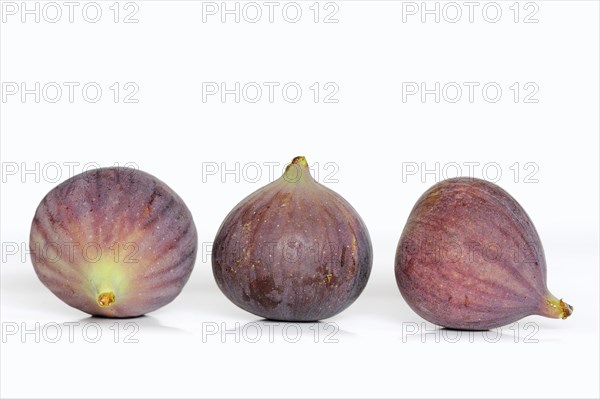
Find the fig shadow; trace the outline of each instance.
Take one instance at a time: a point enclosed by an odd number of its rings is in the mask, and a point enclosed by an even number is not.
[[[187,334],[188,331],[176,327],[168,326],[161,324],[156,317],[145,315],[141,315],[139,316],[119,318],[115,318],[100,316],[91,316],[83,318],[78,321],[81,323],[87,323],[94,322],[99,324],[103,327],[109,327],[117,323],[134,323],[142,330],[157,331],[175,333]]]
[[[239,327],[242,329],[251,324],[256,323],[269,324],[273,325],[277,324],[281,325],[281,328],[285,328],[285,325],[290,325],[294,324],[300,326],[303,336],[312,337],[316,330],[309,328],[312,326],[316,326],[319,330],[319,337],[322,335],[326,337],[329,333],[336,337],[338,336],[352,338],[357,336],[356,334],[340,328],[339,323],[335,321],[322,320],[314,321],[288,321],[260,318],[251,322],[245,323]]]

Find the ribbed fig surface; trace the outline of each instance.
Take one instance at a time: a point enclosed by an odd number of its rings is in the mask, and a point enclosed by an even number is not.
[[[64,302],[89,314],[110,317],[134,317],[153,311],[172,301],[180,292],[191,274],[197,251],[197,234],[192,215],[180,197],[163,182],[142,171],[128,168],[113,167],[92,170],[70,178],[53,189],[42,200],[35,213],[30,234],[33,266],[42,283]]]
[[[567,318],[571,313],[573,308],[550,294],[546,286],[546,265],[542,244],[533,224],[523,208],[505,191],[493,183],[473,178],[456,178],[443,181],[433,186],[420,197],[411,212],[397,248],[395,267],[397,283],[404,298],[415,312],[432,323],[455,329],[489,329],[509,324],[526,316],[535,314],[556,318]]]
[[[270,319],[289,321],[313,321],[331,317],[348,307],[360,294],[366,285],[372,265],[372,247],[367,229],[360,217],[350,204],[339,195],[314,180],[310,175],[308,166],[304,157],[296,157],[288,167],[282,177],[255,192],[243,200],[227,215],[214,240],[212,259],[214,277],[219,287],[232,302],[251,313]]]

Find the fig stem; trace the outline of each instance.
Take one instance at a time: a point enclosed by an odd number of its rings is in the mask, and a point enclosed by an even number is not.
[[[115,297],[114,292],[110,291],[108,292],[104,292],[99,295],[97,299],[97,302],[99,306],[105,308],[111,306],[115,301]]]
[[[308,168],[308,164],[304,156],[296,156],[286,167],[283,176],[282,176],[284,180],[290,183],[296,183],[300,181],[311,181],[310,173]]]
[[[308,165],[308,164],[305,157],[303,156],[297,156],[292,160],[291,164],[299,165],[303,167],[309,166]]]
[[[566,319],[573,313],[573,307],[565,302],[561,299],[555,298],[554,296],[550,296],[550,297],[546,299],[546,315],[550,317]]]

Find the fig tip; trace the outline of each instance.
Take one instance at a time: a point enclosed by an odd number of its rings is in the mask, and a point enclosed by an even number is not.
[[[308,165],[308,164],[305,157],[303,156],[298,156],[294,157],[291,163],[291,164],[303,166],[301,167],[307,167]]]
[[[563,299],[559,299],[551,295],[546,300],[546,308],[542,315],[549,317],[565,319],[569,317],[573,312],[573,306],[570,305],[563,301]]]
[[[311,181],[310,170],[309,172],[308,164],[304,156],[295,156],[292,160],[286,167],[284,173],[282,177],[286,182],[291,183],[296,183],[302,180],[305,181]]]
[[[559,305],[562,311],[562,315],[561,318],[564,319],[568,318],[573,312],[573,306],[570,305],[566,303],[561,299],[559,301]]]
[[[113,292],[103,292],[98,296],[97,301],[98,305],[103,308],[105,308],[111,306],[115,301],[115,296]]]

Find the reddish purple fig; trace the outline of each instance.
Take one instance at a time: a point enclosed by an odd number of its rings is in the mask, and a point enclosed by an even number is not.
[[[372,265],[372,246],[366,226],[351,205],[338,194],[315,181],[310,174],[305,157],[296,157],[288,167],[281,178],[256,191],[241,202],[228,214],[217,233],[213,247],[212,261],[214,277],[220,289],[234,304],[249,312],[268,319],[288,321],[315,321],[336,315],[355,301],[366,285]]]
[[[404,298],[415,312],[428,321],[448,328],[484,330],[509,324],[529,315],[540,315],[553,318],[568,318],[574,308],[551,295],[546,286],[546,266],[542,244],[531,220],[515,199],[497,185],[482,180],[470,178],[456,178],[443,181],[433,186],[421,196],[411,212],[397,248],[395,267],[397,283]]]
[[[113,167],[89,171],[71,178],[57,186],[46,195],[38,207],[32,225],[30,239],[33,266],[42,283],[67,304],[92,315],[111,317],[134,317],[153,311],[172,301],[181,291],[192,271],[197,251],[197,235],[192,215],[180,197],[164,183],[147,173],[134,169]]]

